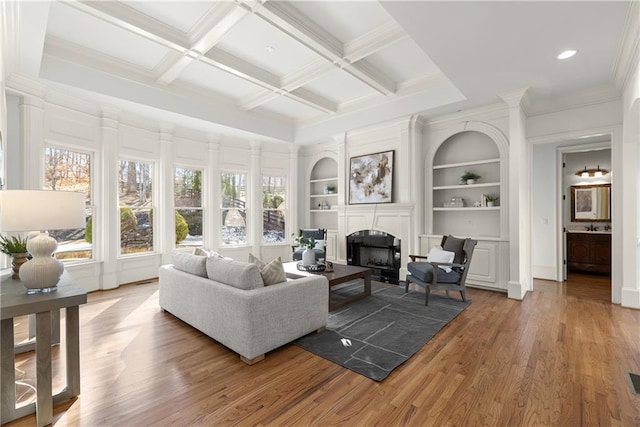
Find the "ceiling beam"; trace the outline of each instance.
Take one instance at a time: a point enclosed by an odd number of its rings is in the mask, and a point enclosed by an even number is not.
[[[362,67],[355,67],[344,53],[344,47],[343,43],[292,6],[284,2],[268,2],[254,10],[255,14],[287,34],[299,41],[318,54],[355,77],[375,90],[386,96],[392,95],[395,91],[395,83],[386,77],[380,72],[374,72],[371,66],[367,66],[365,71]]]

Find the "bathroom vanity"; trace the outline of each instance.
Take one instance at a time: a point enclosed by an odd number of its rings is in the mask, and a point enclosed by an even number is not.
[[[567,244],[567,269],[571,271],[592,272],[596,273],[611,274],[611,231],[592,231],[568,230],[566,234]]]

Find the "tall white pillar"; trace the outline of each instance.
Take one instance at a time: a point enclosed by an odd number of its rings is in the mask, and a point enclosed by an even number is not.
[[[218,137],[210,136],[208,146],[208,166],[205,171],[205,176],[203,180],[205,191],[203,200],[204,214],[203,220],[204,248],[213,248],[218,251],[221,241],[221,226],[222,222],[221,205],[222,196],[221,191],[220,147],[220,145]]]
[[[118,287],[117,268],[117,259],[119,252],[120,237],[119,228],[118,181],[117,171],[118,157],[119,111],[113,108],[103,107],[101,114],[101,160],[102,178],[100,182],[99,193],[96,197],[94,203],[103,202],[96,205],[92,222],[93,230],[93,244],[96,258],[102,261],[103,267],[101,289],[112,289]]]
[[[158,184],[154,190],[154,197],[159,198],[155,204],[159,209],[154,215],[154,219],[158,232],[154,232],[154,238],[159,250],[162,254],[162,264],[169,264],[171,261],[172,253],[175,247],[175,224],[173,182],[173,162],[174,156],[173,127],[169,125],[161,125],[159,132],[160,148],[160,159],[158,175],[159,179]]]
[[[526,120],[525,109],[524,105],[526,101],[526,89],[505,94],[501,96],[509,107],[509,239],[510,250],[509,267],[508,296],[510,298],[521,300],[525,297],[527,292],[532,290],[531,259],[531,215],[530,211],[531,187],[531,150],[527,143],[525,134]]]
[[[22,167],[22,188],[27,189],[42,189],[44,185],[44,105],[43,94],[39,95],[24,95],[19,105],[20,111],[20,115],[22,158],[23,162]]]
[[[262,228],[263,224],[262,207],[262,183],[261,142],[257,141],[251,141],[251,175],[251,182],[249,198],[250,202],[249,205],[251,222],[249,220],[249,241],[252,246],[252,252],[259,257],[264,257],[261,252],[262,242]]]
[[[290,241],[291,234],[297,234],[295,231],[299,229],[298,216],[298,211],[297,207],[293,205],[292,200],[299,200],[298,194],[299,188],[299,182],[305,182],[305,179],[300,180],[298,167],[300,146],[293,144],[289,146],[289,187],[288,200],[285,202],[288,209],[287,228],[285,229],[286,237],[286,241]]]

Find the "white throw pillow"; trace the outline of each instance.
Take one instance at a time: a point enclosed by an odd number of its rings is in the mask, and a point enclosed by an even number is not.
[[[319,239],[321,240],[315,240],[316,244],[314,248],[314,249],[323,250],[324,250],[326,244],[325,240]]]
[[[455,257],[455,253],[453,252],[443,250],[440,246],[436,246],[431,249],[428,255],[427,260],[428,262],[445,263],[452,263]],[[445,266],[437,266],[446,272],[450,272],[453,270],[449,267]]]

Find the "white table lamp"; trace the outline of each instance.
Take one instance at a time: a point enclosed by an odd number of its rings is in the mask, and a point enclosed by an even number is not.
[[[39,190],[5,190],[0,192],[0,230],[17,232],[40,231],[29,235],[27,249],[33,258],[21,266],[19,274],[28,294],[54,291],[64,270],[63,264],[51,256],[58,246],[56,240],[49,236],[46,230],[76,229],[85,227],[85,194],[76,192]]]

